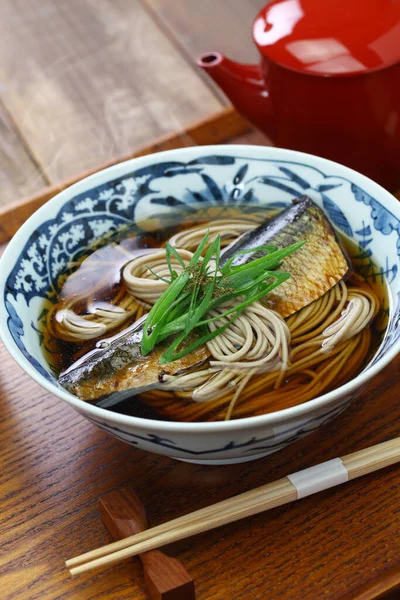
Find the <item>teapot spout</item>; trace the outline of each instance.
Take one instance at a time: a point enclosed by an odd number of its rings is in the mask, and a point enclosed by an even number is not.
[[[241,114],[258,128],[273,138],[274,134],[274,128],[272,108],[266,82],[261,72],[259,65],[250,65],[238,63],[227,58],[219,52],[211,52],[198,56],[197,65],[207,72],[227,96],[237,110]]]

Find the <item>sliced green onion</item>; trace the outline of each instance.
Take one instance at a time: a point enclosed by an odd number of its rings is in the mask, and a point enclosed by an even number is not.
[[[163,354],[159,362],[163,364],[179,359],[211,340],[227,328],[249,305],[263,297],[290,277],[288,273],[276,271],[286,257],[300,248],[305,242],[298,242],[280,250],[272,245],[264,245],[248,251],[239,251],[224,266],[220,267],[221,241],[218,235],[204,253],[209,235],[208,230],[186,267],[174,246],[166,244],[166,258],[171,277],[168,287],[152,307],[145,322],[142,343],[142,354],[146,355],[159,343],[164,341],[172,335],[176,335]],[[268,253],[244,265],[231,265],[237,255],[262,251]],[[239,298],[239,302],[216,317],[206,317],[210,312],[218,307]],[[208,324],[230,316],[228,322],[214,331],[203,331]],[[174,256],[184,270],[178,275],[172,267],[171,256]],[[197,338],[185,344],[193,333]],[[211,267],[212,259],[215,264]]]

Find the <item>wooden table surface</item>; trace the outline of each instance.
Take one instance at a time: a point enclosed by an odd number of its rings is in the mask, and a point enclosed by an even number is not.
[[[251,23],[257,11],[265,4],[265,0],[71,0],[1,0],[0,5],[0,207],[39,191],[45,185],[54,183],[133,151],[158,136],[180,129],[226,105],[227,101],[211,81],[194,63],[195,57],[202,52],[217,49],[240,61],[257,61],[256,51],[251,39]]]
[[[67,0],[2,0],[0,8],[0,208],[53,184],[145,145],[156,136],[176,130],[226,105],[226,100],[193,65],[193,56],[216,48],[239,60],[251,61],[257,58],[250,39],[250,21],[266,0]],[[147,596],[138,560],[131,560],[106,571],[70,579],[63,560],[110,541],[98,511],[98,497],[110,491],[129,485],[141,495],[154,525],[306,467],[400,435],[400,358],[384,370],[349,409],[333,422],[275,455],[244,465],[209,467],[185,464],[139,451],[106,435],[29,379],[17,366],[0,343],[0,537],[0,597],[5,600],[65,599],[72,600],[146,600]],[[263,600],[288,599],[372,600],[400,581],[400,495],[398,466],[281,508],[168,547],[167,551],[181,559],[195,579],[198,600]],[[260,134],[252,133],[236,142],[263,142]]]
[[[0,343],[0,452],[2,471],[0,478],[0,554],[1,598],[5,600],[26,600],[67,598],[73,600],[145,600],[148,596],[144,585],[139,561],[134,559],[105,571],[71,579],[63,564],[66,559],[107,543],[110,539],[98,512],[98,498],[105,493],[127,486],[139,492],[154,525],[304,468],[400,435],[400,357],[375,378],[359,399],[336,420],[280,452],[252,463],[218,467],[207,467],[182,463],[140,451],[110,437],[86,421],[69,407],[43,390],[22,372]],[[169,547],[166,551],[182,560],[196,581],[197,600],[276,600],[312,600],[323,598],[330,600],[367,600],[389,598],[383,591],[400,585],[400,506],[399,467],[395,466],[342,486]],[[263,142],[260,134],[252,132],[234,141],[238,143]],[[394,600],[399,597],[399,590],[389,595]]]
[[[0,481],[1,580],[1,598],[5,600],[67,599],[72,600],[146,600],[147,596],[138,559],[134,559],[104,571],[71,578],[63,565],[66,559],[109,542],[110,538],[100,519],[97,500],[102,494],[130,485],[143,499],[154,525],[306,467],[400,435],[400,359],[396,360],[379,375],[357,401],[337,419],[304,439],[269,457],[247,464],[216,467],[191,465],[140,451],[112,438],[86,421],[68,406],[42,389],[22,372],[9,356],[4,347],[0,345],[0,402],[2,407],[0,425],[0,453],[2,469]],[[400,506],[399,467],[395,466],[336,488],[166,548],[168,552],[182,560],[195,580],[198,600],[291,600],[295,599],[366,600],[378,597],[374,592],[363,595],[357,590],[372,578],[383,579],[399,566],[400,542]]]

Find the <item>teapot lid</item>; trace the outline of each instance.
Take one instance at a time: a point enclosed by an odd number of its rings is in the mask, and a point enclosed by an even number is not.
[[[322,0],[272,0],[258,15],[253,26],[254,39],[261,53],[275,62],[292,70],[315,75],[336,76],[364,73],[385,68],[400,61],[400,0]]]

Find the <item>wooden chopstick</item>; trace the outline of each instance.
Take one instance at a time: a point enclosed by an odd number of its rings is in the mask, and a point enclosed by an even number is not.
[[[204,522],[220,512],[234,510],[239,498],[242,509],[243,507],[250,508],[258,505],[260,501],[259,495],[264,488],[269,488],[270,495],[269,502],[273,499],[277,493],[280,498],[284,495],[285,489],[290,491],[290,497],[288,502],[297,498],[295,487],[285,478],[277,481],[212,505],[147,530],[139,534],[94,550],[66,561],[66,566],[69,568],[85,563],[119,550],[129,547],[133,538],[135,543],[147,541],[152,538],[157,534],[161,535],[172,531],[177,527],[182,527],[199,522]]]
[[[124,539],[66,561],[66,565],[70,571],[71,575],[77,575],[101,567],[107,566],[124,559],[221,526],[290,502],[299,498],[298,488],[290,481],[289,476],[194,512],[136,535]],[[338,459],[347,471],[348,481],[388,466],[400,461],[400,437],[348,455]],[[310,470],[314,473],[318,469],[318,465]],[[318,489],[325,489],[331,485]]]

